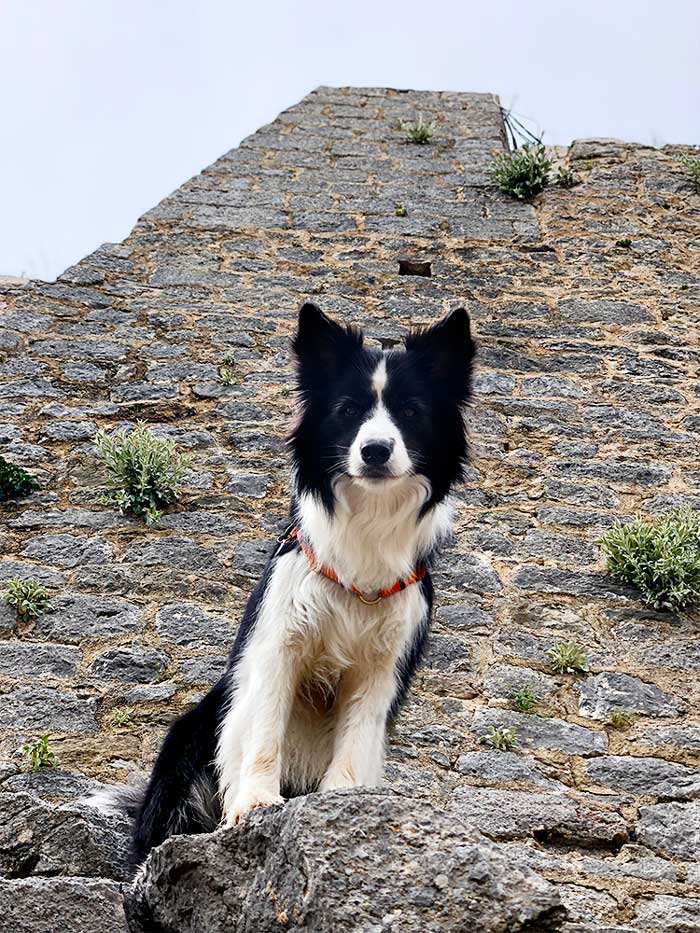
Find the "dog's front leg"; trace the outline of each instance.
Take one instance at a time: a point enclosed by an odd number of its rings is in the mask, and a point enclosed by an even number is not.
[[[320,791],[357,786],[374,786],[380,782],[383,772],[385,738],[387,717],[396,693],[395,664],[393,657],[384,659],[367,670],[352,668],[344,673],[338,696],[338,708],[332,760],[320,785]]]
[[[230,826],[238,822],[241,816],[252,808],[282,803],[280,792],[283,742],[296,687],[297,672],[293,651],[262,625],[253,635],[239,666],[233,699],[225,718],[219,741],[217,760],[224,825]]]

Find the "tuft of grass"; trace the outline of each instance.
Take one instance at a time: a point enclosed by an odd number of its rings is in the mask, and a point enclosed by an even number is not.
[[[586,672],[586,650],[584,646],[574,641],[564,641],[556,644],[545,652],[553,670],[558,673],[578,674]]]
[[[407,141],[415,144],[424,145],[428,144],[432,141],[436,128],[436,121],[424,121],[421,114],[415,123],[406,122],[400,125],[406,136]]]
[[[43,767],[52,767],[58,764],[58,758],[55,753],[50,750],[48,744],[49,738],[47,733],[38,739],[25,743],[20,747],[19,752],[24,755],[27,762],[33,772],[37,772]]]
[[[46,587],[38,581],[34,579],[23,580],[18,578],[12,578],[6,582],[7,588],[2,598],[6,604],[15,608],[18,616],[21,620],[26,622],[38,618],[48,610],[53,608],[49,600],[49,593]]]
[[[695,193],[700,194],[700,157],[685,156],[681,161],[688,173]]]
[[[621,708],[614,708],[610,710],[609,719],[610,725],[614,728],[622,730],[629,728],[633,723],[635,718],[634,713],[625,710]]]
[[[632,249],[632,240],[629,238],[625,238],[619,240],[615,242],[616,247],[627,249]]]
[[[234,365],[235,361],[233,355],[230,353],[226,353],[218,370],[220,380],[224,385],[229,386],[235,384],[235,378]]]
[[[645,603],[657,610],[678,611],[700,602],[700,515],[687,508],[677,508],[654,520],[644,520],[638,512],[632,520],[624,525],[619,519],[602,537],[600,545],[607,558],[607,568],[613,577],[638,589],[641,593]]]
[[[572,169],[566,166],[559,166],[555,179],[556,184],[561,187],[567,188],[571,188],[580,183],[580,179]]]
[[[495,750],[502,751],[508,751],[514,748],[518,743],[516,731],[514,727],[499,727],[489,726],[487,733],[479,738],[480,743],[486,745]]]
[[[519,200],[527,200],[542,192],[549,182],[549,174],[552,164],[546,154],[545,146],[540,145],[524,145],[521,149],[497,156],[489,168],[490,177],[500,190]]]
[[[397,202],[395,205],[395,215],[399,217],[403,217],[407,216],[407,210],[403,202]]]
[[[522,687],[512,693],[512,699],[517,709],[522,712],[528,712],[532,710],[537,703],[537,699],[532,690],[528,687]]]
[[[95,443],[107,467],[108,481],[111,491],[102,501],[117,505],[121,513],[131,513],[143,519],[149,525],[159,520],[162,515],[162,509],[177,500],[182,479],[191,462],[191,456],[178,452],[174,441],[156,437],[142,422],[138,422],[134,430],[129,433],[122,431],[111,436],[101,429],[95,437]]]
[[[0,502],[15,498],[22,498],[41,488],[37,480],[21,467],[10,463],[0,456]]]
[[[133,708],[129,707],[117,707],[112,710],[111,721],[114,726],[123,726],[130,725],[132,721]]]

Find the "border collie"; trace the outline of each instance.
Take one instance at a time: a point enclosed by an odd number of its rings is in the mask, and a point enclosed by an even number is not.
[[[201,702],[171,725],[145,792],[112,791],[111,808],[127,809],[135,819],[132,854],[136,865],[170,834],[211,831],[221,822],[230,827],[252,808],[282,803],[283,798],[313,791],[377,784],[382,778],[386,729],[399,710],[426,645],[433,593],[429,570],[438,546],[451,532],[450,488],[462,478],[468,449],[463,412],[469,400],[474,349],[467,312],[460,308],[430,328],[409,334],[402,349],[382,351],[365,347],[360,330],[335,323],[309,302],[302,307],[294,342],[300,410],[289,440],[294,470],[290,522],[248,603],[225,673]]]

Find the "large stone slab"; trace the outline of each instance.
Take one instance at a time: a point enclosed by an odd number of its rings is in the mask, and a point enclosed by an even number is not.
[[[17,880],[0,880],[0,928],[8,933],[129,933],[124,912],[119,884],[105,880],[89,878],[24,878]]]
[[[495,839],[504,840],[534,837],[542,840],[551,839],[570,844],[615,846],[627,841],[628,833],[624,819],[613,810],[584,803],[563,793],[519,791],[465,786],[455,789],[450,807],[464,819],[478,826],[482,832]]]
[[[56,806],[23,793],[0,793],[0,877],[25,877],[29,875],[108,877],[114,879],[126,879],[129,824],[119,816],[105,814],[93,808],[76,804]]]
[[[208,835],[172,838],[152,853],[127,907],[133,930],[144,933],[155,928],[186,933],[222,933],[233,929],[270,933],[285,929],[302,929],[319,933],[371,933],[382,930],[455,933],[470,929],[493,933],[528,929],[544,931],[561,929],[564,913],[553,886],[506,854],[454,814],[448,814],[422,801],[381,791],[338,792],[295,799],[285,806],[254,811],[235,829]]]

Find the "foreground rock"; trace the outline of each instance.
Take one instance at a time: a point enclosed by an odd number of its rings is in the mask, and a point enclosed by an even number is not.
[[[92,878],[24,878],[17,880],[0,880],[0,930],[10,933],[128,933],[119,884],[111,881]]]
[[[253,931],[307,930],[322,933],[400,931],[447,933],[472,929],[484,933],[560,930],[565,913],[555,888],[456,816],[433,808],[428,803],[382,791],[314,794],[279,807],[254,811],[238,828],[209,835],[172,838],[151,854],[144,873],[126,903],[131,928],[137,933],[155,930],[182,933],[217,933],[230,930]]]
[[[56,806],[24,793],[0,793],[0,878],[25,878],[29,876],[78,876],[103,877],[120,880],[126,879],[129,837],[127,822],[119,817],[104,814],[90,807],[74,805]]]

